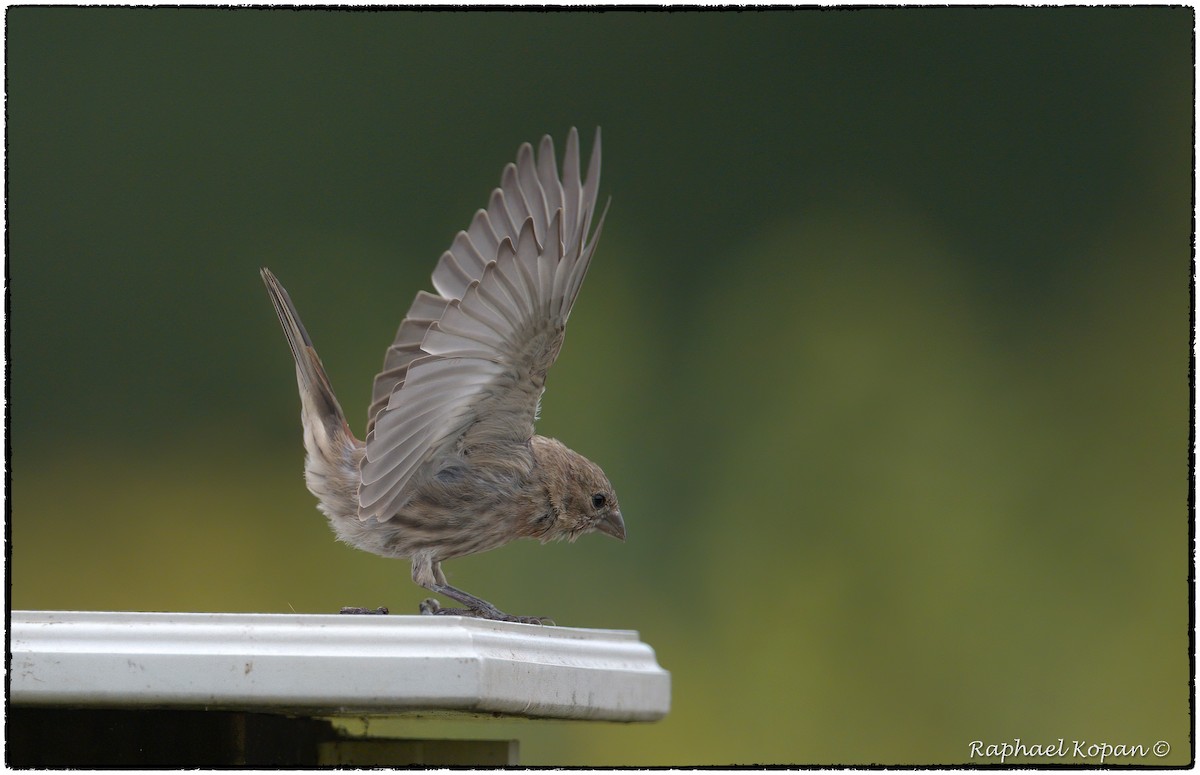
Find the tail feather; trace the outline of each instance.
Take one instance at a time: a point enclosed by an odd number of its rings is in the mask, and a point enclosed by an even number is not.
[[[345,436],[353,438],[327,375],[309,337],[287,292],[270,271],[264,267],[260,272],[294,358],[306,427],[313,421],[323,429],[327,438]]]

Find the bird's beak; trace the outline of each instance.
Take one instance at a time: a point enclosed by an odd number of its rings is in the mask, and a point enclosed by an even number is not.
[[[622,516],[619,510],[614,510],[605,518],[596,524],[596,529],[605,534],[613,537],[619,540],[624,541],[626,537],[626,531]]]

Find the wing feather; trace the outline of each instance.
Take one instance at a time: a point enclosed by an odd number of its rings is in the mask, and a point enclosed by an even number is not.
[[[392,448],[426,428],[429,423],[411,421],[430,419],[431,414],[443,410],[445,400],[466,397],[473,394],[476,387],[488,384],[494,375],[479,370],[468,378],[458,377],[452,381],[446,378],[431,380],[426,391],[413,391],[414,395],[405,397],[405,416],[410,422],[382,423],[377,424],[373,437],[369,440]],[[461,358],[457,361],[467,361],[470,359]]]
[[[479,316],[494,316],[502,320],[504,325],[511,329],[518,329],[523,322],[514,308],[512,299],[505,290],[499,287],[499,281],[488,276],[497,273],[494,263],[485,270],[484,277],[488,282],[482,282],[473,289],[469,290],[464,302],[470,297],[477,296],[478,302],[472,302],[472,314]]]
[[[478,358],[488,360],[496,360],[497,348],[489,344],[470,337],[452,334],[433,327],[427,335],[423,348],[432,355]]]
[[[448,303],[448,299],[423,291],[419,291],[405,318],[428,319],[435,320],[440,318]]]
[[[526,219],[530,217],[529,208],[517,178],[516,166],[511,163],[505,167],[501,184],[502,195],[501,199],[510,222],[513,226],[513,233],[517,232]]]
[[[523,284],[523,291],[530,309],[536,311],[538,307],[539,297],[538,266],[540,248],[534,235],[534,227],[523,230],[516,246],[516,262],[517,276]],[[529,221],[530,227],[534,226],[532,219]]]
[[[496,279],[498,288],[508,295],[512,302],[512,309],[519,312],[532,309],[533,301],[529,294],[529,287],[523,277],[523,273],[516,255],[516,249],[511,240],[506,240],[500,247],[498,251]],[[521,323],[524,324],[524,315],[520,315]]]
[[[463,301],[452,304],[436,327],[439,331],[462,336],[498,349],[504,346],[507,329],[506,322],[503,318],[493,317],[482,314],[487,309],[483,305],[467,304],[467,298],[474,296],[473,290],[469,290]],[[478,286],[478,280],[473,284]]]
[[[547,212],[551,214],[564,207],[563,188],[559,177],[554,154],[553,144],[549,136],[544,136],[539,145],[537,156],[537,174],[546,202]]]
[[[497,234],[491,223],[487,210],[482,209],[477,211],[466,234],[470,242],[479,252],[481,256],[487,255],[494,256],[502,239]]]
[[[601,154],[600,149],[600,131],[598,127],[587,174],[583,187],[580,210],[583,217],[583,223],[579,230],[573,237],[573,244],[577,243],[581,249],[590,230],[599,187]]]
[[[519,148],[516,169],[520,192],[529,215],[534,220],[535,236],[539,242],[543,242],[552,212],[548,212],[544,192],[536,169],[532,147],[526,142]]]
[[[392,394],[403,383],[409,364],[415,359],[426,354],[420,350],[420,343],[429,327],[440,318],[448,306],[450,300],[421,290],[416,296],[405,318],[398,329],[396,337],[386,353],[383,368],[374,381],[371,404],[368,413],[369,421],[367,431],[369,435],[374,425],[374,420],[386,406]]]
[[[582,202],[582,187],[580,181],[580,169],[579,140],[577,132],[573,127],[568,135],[564,157],[563,166],[562,185],[564,193],[564,208],[568,215],[567,222],[570,226],[568,234],[568,244],[574,245],[577,241],[579,229],[580,213],[584,206]],[[597,131],[595,143],[597,148],[600,139]]]
[[[449,252],[455,256],[460,266],[465,269],[468,275],[473,278],[479,277],[490,259],[484,257],[475,245],[467,232],[458,232]],[[494,247],[488,254],[494,257]]]
[[[595,251],[608,209],[606,205],[591,241],[585,246],[580,247],[582,254],[579,260],[570,267],[567,272],[568,277],[565,292],[561,299],[561,305],[560,312],[565,320],[569,315],[590,265],[591,259]]]
[[[503,309],[498,309],[496,300],[491,296],[489,291],[481,290],[482,279],[467,290],[461,303],[453,308],[456,316],[462,315],[502,336],[514,327],[519,326],[519,321],[507,315]],[[458,317],[452,317],[449,322],[454,325]],[[489,268],[485,271],[485,275],[494,270]]]
[[[432,281],[436,290],[444,297],[451,299],[460,298],[473,278],[460,265],[452,252],[448,251],[443,255],[432,276]]]

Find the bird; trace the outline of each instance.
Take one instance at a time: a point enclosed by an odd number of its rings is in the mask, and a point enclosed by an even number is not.
[[[448,584],[442,562],[490,550],[517,539],[570,540],[595,531],[625,542],[626,528],[615,491],[601,467],[559,441],[534,433],[548,372],[563,346],[565,327],[594,254],[611,198],[592,229],[600,179],[601,135],[597,127],[585,178],[581,173],[578,131],[569,129],[560,175],[551,136],[543,136],[535,153],[529,142],[521,145],[489,199],[439,259],[431,276],[435,292],[418,291],[374,380],[364,441],[352,433],[325,369],[287,291],[266,266],[260,271],[293,357],[301,402],[306,483],[339,541],[377,555],[410,560],[412,580],[427,591],[453,600],[462,607],[444,608],[435,597],[424,600],[418,610],[427,615],[456,615],[529,624],[553,624],[547,617],[508,615],[485,600]],[[342,613],[388,613],[386,608],[345,607]]]

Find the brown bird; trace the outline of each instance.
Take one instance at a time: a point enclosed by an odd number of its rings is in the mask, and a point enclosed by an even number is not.
[[[600,132],[597,128],[586,179],[581,181],[578,133],[570,129],[560,178],[550,137],[542,137],[536,156],[528,142],[519,148],[516,163],[507,165],[486,209],[478,211],[467,230],[459,232],[431,275],[436,294],[418,292],[375,379],[365,443],[352,434],[317,353],[286,291],[266,267],[260,271],[295,359],[306,453],[306,482],[340,541],[381,556],[411,559],[414,582],[465,607],[449,609],[430,599],[420,605],[423,613],[463,615],[540,624],[542,617],[514,617],[448,583],[440,565],[443,561],[492,549],[519,538],[571,540],[595,530],[624,541],[625,526],[614,490],[601,468],[554,439],[533,434],[547,373],[561,349],[566,323],[596,247],[605,214],[589,238],[600,176]],[[365,609],[345,608],[344,613],[374,613]]]

